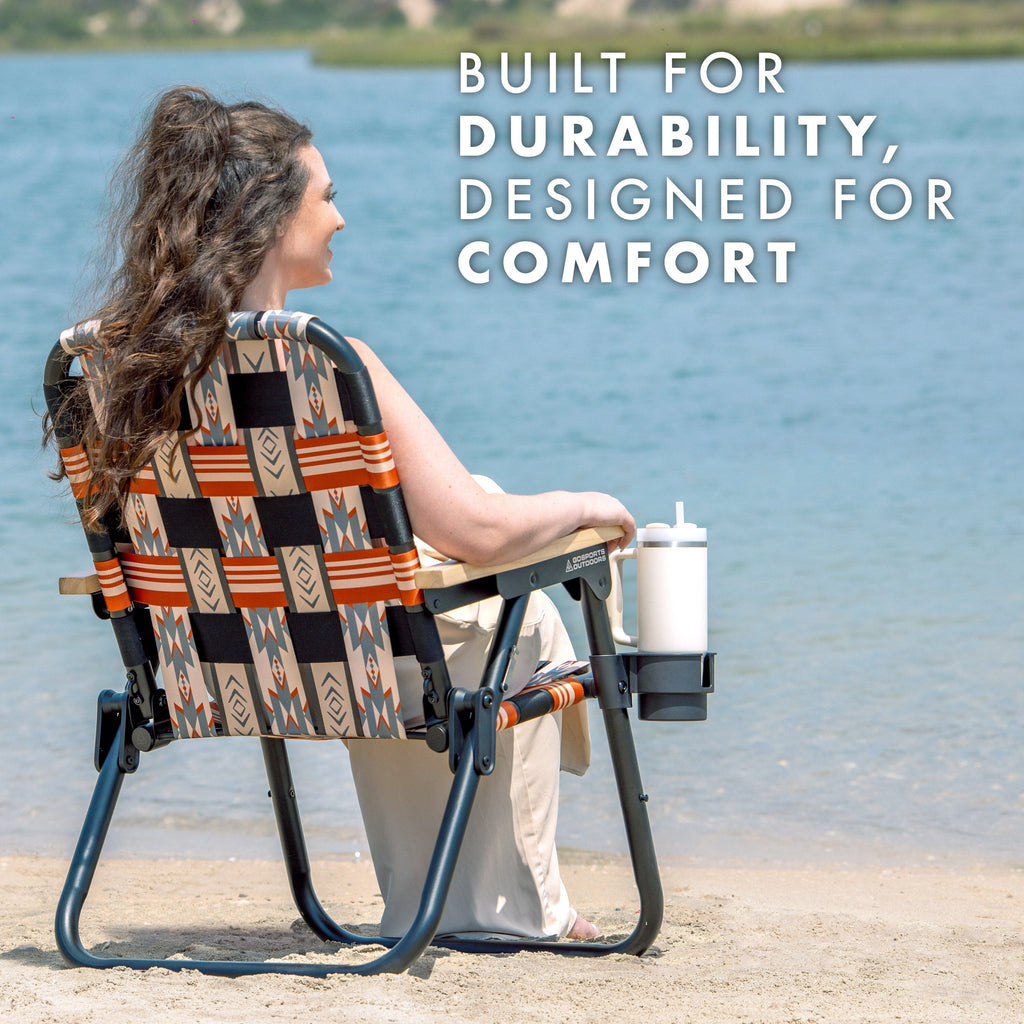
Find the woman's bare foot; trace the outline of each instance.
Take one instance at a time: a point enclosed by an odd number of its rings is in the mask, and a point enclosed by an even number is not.
[[[593,924],[588,921],[581,915],[578,912],[574,921],[566,934],[566,938],[572,940],[582,941],[594,939],[600,936],[600,930]]]

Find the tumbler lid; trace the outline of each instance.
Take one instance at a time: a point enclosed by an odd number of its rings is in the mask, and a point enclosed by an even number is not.
[[[707,547],[707,529],[691,523],[684,523],[671,526],[661,523],[653,523],[637,530],[636,543],[637,547]]]
[[[706,547],[707,535],[706,528],[699,527],[692,523],[686,523],[684,517],[684,503],[678,500],[675,504],[676,516],[676,525],[672,526],[666,523],[649,523],[645,528],[637,529],[636,542],[638,547]]]

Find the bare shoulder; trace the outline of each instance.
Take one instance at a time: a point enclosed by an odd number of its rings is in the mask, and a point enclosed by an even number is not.
[[[400,386],[387,366],[369,345],[357,338],[349,337],[348,339],[356,353],[363,362],[370,374],[376,388],[396,388]]]
[[[362,339],[351,336],[346,336],[348,342],[350,343],[357,354],[368,367],[374,367],[382,365],[381,361],[371,347]]]

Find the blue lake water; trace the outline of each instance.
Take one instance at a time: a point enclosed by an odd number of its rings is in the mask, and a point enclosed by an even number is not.
[[[311,124],[336,182],[347,228],[335,246],[334,284],[291,300],[372,344],[437,423],[465,463],[515,491],[597,487],[617,493],[643,522],[667,518],[677,498],[709,533],[711,645],[718,651],[718,686],[706,724],[636,726],[658,847],[668,855],[751,860],[1018,860],[1024,822],[1024,472],[1024,288],[1024,129],[1022,61],[806,65],[783,68],[784,95],[707,94],[692,73],[666,97],[658,68],[624,65],[616,96],[537,92],[459,96],[456,71],[317,69],[303,53],[0,57],[3,138],[0,281],[6,323],[0,384],[0,621],[3,630],[2,851],[69,854],[89,794],[94,693],[122,681],[112,640],[83,604],[56,597],[55,577],[88,561],[68,500],[44,477],[51,458],[38,450],[41,363],[61,327],[81,313],[109,170],[129,143],[144,103],[167,85],[190,81],[231,97],[271,97]],[[112,849],[124,853],[213,854],[274,852],[271,822],[255,744],[180,744],[150,757],[126,788]],[[480,112],[506,128],[509,113],[588,114],[601,153],[621,112],[653,133],[662,114],[749,116],[752,138],[776,115],[827,114],[819,157],[777,156],[660,158],[654,134],[650,156],[513,158],[504,144],[484,159],[458,159],[457,119]],[[299,749],[295,768],[316,854],[345,855],[366,849],[341,744]],[[795,197],[786,218],[759,224],[748,199],[744,221],[663,217],[664,177],[722,179],[782,178]],[[610,771],[598,737],[591,778],[563,778],[562,844],[597,849],[624,847],[609,815]],[[833,219],[833,180],[855,177],[860,195],[886,175],[905,179],[915,194],[910,214],[888,223],[857,202]],[[543,184],[555,177],[597,181],[598,218],[546,219]],[[608,242],[614,281],[561,284],[561,254],[569,240]],[[514,285],[500,274],[500,252],[520,238],[544,244],[555,268],[538,285]],[[699,285],[677,285],[661,270],[661,253],[676,239],[698,239],[718,261]],[[634,222],[607,213],[608,188],[627,176],[649,181],[655,212]],[[481,178],[496,186],[497,214],[459,223],[458,178]],[[755,245],[757,285],[721,282],[721,243],[733,239]],[[456,273],[457,251],[474,238],[492,242],[492,284],[470,285]],[[501,188],[508,177],[534,180],[533,220],[508,222]],[[862,158],[850,157],[835,115],[877,113]],[[927,220],[924,183],[933,176],[952,182],[954,221]],[[625,282],[624,247],[634,239],[652,242],[651,266],[636,285]],[[795,239],[788,284],[772,283],[763,244]],[[210,791],[197,816],[183,791]],[[890,166],[881,162],[888,143],[900,145]]]

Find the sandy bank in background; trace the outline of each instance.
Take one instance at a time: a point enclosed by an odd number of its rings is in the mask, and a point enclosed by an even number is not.
[[[433,949],[404,976],[316,980],[275,976],[233,980],[167,972],[67,970],[55,948],[51,921],[66,865],[52,858],[0,858],[0,1019],[25,1024],[106,1024],[123,1016],[172,1024],[212,1021],[444,1021],[747,1022],[895,1022],[998,1024],[1024,1019],[1024,869],[990,867],[971,870],[710,868],[673,865],[664,870],[667,912],[657,947],[645,956],[579,960],[537,953],[485,957]],[[154,955],[218,956],[221,949],[242,948],[250,958],[346,956],[334,946],[324,946],[296,919],[281,866],[273,862],[113,861],[98,874],[83,925],[84,940],[94,948]],[[626,862],[568,852],[564,869],[575,903],[610,935],[629,929],[636,902]],[[314,865],[321,897],[341,921],[372,928],[380,911],[372,871],[367,863],[326,861]]]

